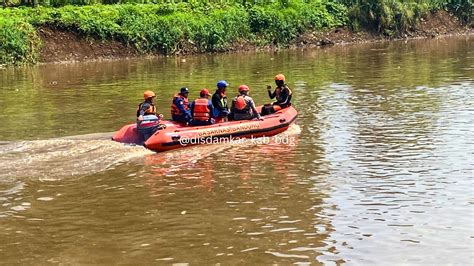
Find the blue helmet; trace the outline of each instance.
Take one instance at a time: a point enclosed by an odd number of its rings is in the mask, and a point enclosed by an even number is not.
[[[180,93],[183,94],[189,93],[189,89],[187,87],[183,87],[180,89]]]
[[[229,84],[224,80],[221,80],[217,82],[217,87],[218,89],[228,87]]]

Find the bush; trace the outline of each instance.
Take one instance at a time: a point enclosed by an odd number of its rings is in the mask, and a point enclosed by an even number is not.
[[[472,21],[472,17],[474,9],[474,2],[471,0],[449,0],[447,4],[447,8],[456,15],[464,22],[467,23],[471,23]]]
[[[401,33],[414,26],[429,12],[443,9],[447,9],[461,18],[465,23],[469,23],[472,18],[472,7],[473,5],[471,0],[368,0],[339,0],[349,7],[349,17],[352,27],[356,29],[362,27],[375,30],[379,32]]]
[[[10,64],[24,62],[35,62],[37,58],[37,52],[39,45],[39,39],[33,26],[26,22],[19,19],[4,18],[0,16],[0,63],[6,64]]]

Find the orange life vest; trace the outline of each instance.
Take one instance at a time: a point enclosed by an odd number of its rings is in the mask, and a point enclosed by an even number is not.
[[[273,105],[272,109],[273,107],[273,112],[276,112],[282,109],[282,107],[278,105]]]
[[[189,110],[189,103],[188,99],[183,96],[179,94],[176,94],[173,98],[171,108],[171,114],[174,115],[180,116],[183,115],[183,114],[176,105],[175,102],[175,100],[179,98],[183,100],[184,109],[187,110]]]
[[[243,95],[239,95],[235,100],[234,106],[236,110],[236,112],[241,113],[248,113],[250,109],[250,107],[248,103]]]
[[[156,115],[156,107],[151,103],[147,103],[150,105],[148,109],[146,110],[145,111],[144,115],[152,115],[150,114]],[[140,111],[143,104],[147,102],[143,102],[139,104],[137,110],[137,117],[141,116],[140,115]]]
[[[210,117],[210,110],[208,106],[208,99],[204,98],[199,98],[194,101],[194,109],[193,118],[194,120],[203,121],[208,121],[208,120]]]

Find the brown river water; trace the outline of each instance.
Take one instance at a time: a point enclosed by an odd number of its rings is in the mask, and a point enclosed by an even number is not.
[[[215,55],[180,58],[141,59],[0,69],[0,264],[192,264],[257,265],[261,264],[438,265],[473,265],[474,259],[474,36],[343,46],[324,49]],[[114,131],[133,120],[144,89],[151,89],[158,93],[157,108],[169,117],[170,98],[182,86],[191,87],[193,99],[204,86],[213,89],[219,78],[231,82],[230,97],[241,83],[247,83],[258,105],[268,101],[265,88],[279,71],[284,73],[294,93],[294,105],[300,113],[296,124],[286,132],[263,143],[255,140],[236,144],[206,145],[157,154],[140,147],[123,145],[109,140]]]

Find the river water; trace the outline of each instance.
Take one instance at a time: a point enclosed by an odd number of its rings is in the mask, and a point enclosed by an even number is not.
[[[343,46],[333,48],[202,56],[183,58],[141,59],[0,69],[0,264],[217,264],[334,264],[379,265],[414,264],[438,265],[453,264],[474,264],[474,36]],[[192,99],[203,86],[212,89],[219,78],[231,83],[230,97],[241,82],[248,84],[257,103],[268,102],[265,87],[279,71],[284,73],[294,93],[294,105],[299,111],[298,122],[282,135],[264,142],[250,141],[238,144],[209,145],[156,154],[140,147],[123,145],[109,140],[114,131],[132,121],[143,90],[151,89],[158,93],[158,109],[169,117],[170,98],[182,86],[190,86]]]

